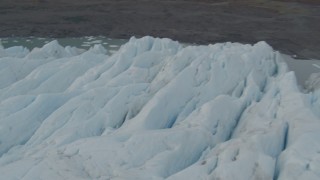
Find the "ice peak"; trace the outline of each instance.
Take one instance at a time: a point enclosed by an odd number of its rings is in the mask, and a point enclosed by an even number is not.
[[[205,46],[184,46],[175,41],[147,36],[139,39],[133,37],[111,56],[106,55],[106,50],[98,44],[85,53],[69,47],[63,48],[57,41],[53,41],[40,48],[34,49],[22,59],[12,57],[0,58],[0,175],[6,179],[30,179],[41,178],[62,179],[236,179],[294,179],[319,178],[319,168],[317,148],[320,144],[316,139],[320,136],[319,91],[309,94],[303,94],[298,89],[294,73],[288,71],[280,53],[275,51],[265,42],[259,42],[253,45],[245,45],[237,43],[222,43]]]

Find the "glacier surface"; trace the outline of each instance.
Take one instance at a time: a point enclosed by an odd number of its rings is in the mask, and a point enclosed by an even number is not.
[[[289,71],[282,55],[263,41],[253,45],[246,45],[235,43],[222,43],[205,46],[184,46],[172,40],[147,37],[139,39],[133,38],[110,57],[102,46],[96,45],[85,52],[76,48],[60,46],[57,41],[53,41],[40,48],[36,48],[31,51],[22,47],[0,48],[0,179],[22,179],[26,180],[47,179],[201,179],[241,180],[258,179],[265,180],[320,179],[320,89],[306,94],[299,90],[294,72]],[[318,82],[315,74],[310,84]]]

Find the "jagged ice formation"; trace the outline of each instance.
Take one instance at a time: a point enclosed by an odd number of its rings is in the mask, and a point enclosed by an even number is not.
[[[0,179],[146,179],[226,179],[230,180],[269,179],[289,180],[296,179],[320,179],[320,90],[305,94],[301,93],[297,85],[294,73],[289,71],[280,54],[264,42],[260,42],[254,45],[246,45],[235,43],[222,43],[205,46],[184,46],[172,40],[146,37],[140,39],[132,38],[113,55],[108,56],[105,49],[98,45],[85,52],[79,49],[68,47],[62,47],[55,41],[31,51],[22,47],[0,48]]]

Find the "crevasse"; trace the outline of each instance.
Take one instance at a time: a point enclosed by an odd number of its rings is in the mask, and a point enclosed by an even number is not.
[[[308,94],[301,93],[297,85],[294,73],[289,71],[280,53],[274,50],[263,41],[250,46],[237,43],[221,43],[205,46],[184,46],[172,40],[149,37],[139,39],[133,38],[111,56],[106,55],[106,50],[100,46],[96,46],[85,52],[75,48],[61,46],[55,41],[30,52],[24,48],[5,49],[0,46],[0,175],[5,179],[175,179],[233,179],[237,180],[260,179],[320,179],[320,115],[319,90]]]

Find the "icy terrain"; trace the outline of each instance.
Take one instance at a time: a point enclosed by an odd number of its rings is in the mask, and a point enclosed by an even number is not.
[[[115,53],[109,57],[106,49],[98,45],[85,52],[79,49],[60,46],[56,40],[31,51],[22,47],[0,48],[0,179],[10,180],[17,179],[31,180],[42,179],[146,179],[188,179],[245,180],[256,179],[265,180],[320,179],[320,89],[304,95],[299,91],[294,72],[289,72],[281,54],[262,41],[252,46],[235,43],[224,43],[205,46],[184,46],[168,39],[158,39],[150,37],[139,39],[132,38]],[[309,82],[317,84],[314,76]]]

